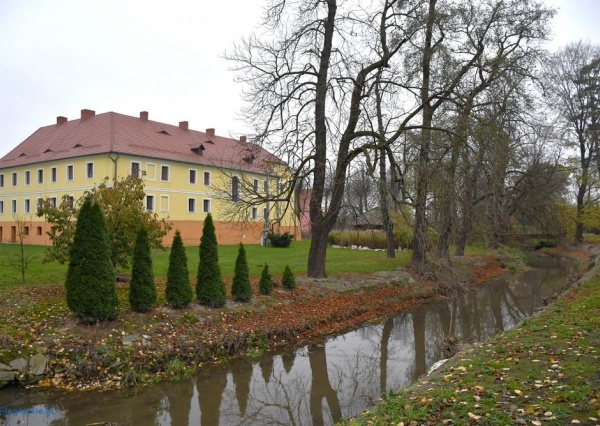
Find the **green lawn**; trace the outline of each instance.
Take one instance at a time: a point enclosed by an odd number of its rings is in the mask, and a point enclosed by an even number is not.
[[[263,247],[259,245],[245,245],[251,276],[260,276],[264,262],[268,263],[272,275],[277,276],[281,275],[285,265],[289,265],[295,275],[306,275],[308,254],[310,241],[295,242],[288,248]],[[396,259],[387,259],[384,252],[350,250],[329,248],[327,254],[327,273],[333,275],[343,273],[364,273],[382,270],[389,270],[405,265],[409,259],[409,252],[399,253]],[[30,264],[25,277],[25,284],[41,285],[64,282],[67,265],[61,265],[56,262],[42,263],[46,247],[40,246],[25,246],[26,256],[33,259]],[[7,244],[0,244],[0,289],[13,287],[23,284],[18,269],[11,265],[10,259],[18,253],[19,245]],[[238,249],[237,245],[226,246],[222,245],[218,247],[222,273],[224,277],[232,277]],[[156,276],[166,276],[168,265],[169,250],[153,250],[154,272]],[[190,277],[195,280],[199,257],[198,252],[198,246],[186,247]]]

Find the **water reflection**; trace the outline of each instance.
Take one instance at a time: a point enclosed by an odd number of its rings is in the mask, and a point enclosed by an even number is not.
[[[538,260],[538,268],[515,278],[501,279],[477,291],[446,302],[423,306],[411,312],[403,313],[383,324],[365,327],[329,340],[318,346],[306,347],[280,355],[268,356],[256,361],[238,360],[227,365],[208,368],[193,379],[161,384],[132,395],[119,392],[80,394],[47,393],[43,391],[27,392],[15,389],[0,391],[0,425],[74,425],[106,421],[135,425],[253,425],[257,424],[306,425],[330,425],[343,416],[353,416],[368,408],[381,393],[407,386],[427,371],[430,365],[443,357],[443,343],[446,337],[454,335],[464,340],[475,341],[510,328],[530,314],[562,286],[570,271],[569,263],[543,258]],[[16,411],[36,408],[34,413]],[[7,415],[7,409],[15,410]]]

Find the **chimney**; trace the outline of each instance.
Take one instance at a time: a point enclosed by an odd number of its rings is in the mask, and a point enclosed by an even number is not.
[[[94,116],[95,115],[95,111],[87,109],[82,109],[81,112],[81,120],[83,121],[88,119]]]
[[[188,130],[188,121],[182,121],[180,122],[179,123],[179,128],[183,129],[184,130]]]
[[[148,121],[148,112],[146,111],[141,111],[140,114],[140,119],[144,121]]]
[[[244,144],[248,143],[247,142],[247,137],[245,136],[240,136],[240,142]]]
[[[66,117],[62,116],[58,116],[57,119],[56,125],[61,125],[67,122],[68,121]]]
[[[210,137],[214,137],[215,135],[215,129],[213,128],[207,128],[206,130],[206,134]]]

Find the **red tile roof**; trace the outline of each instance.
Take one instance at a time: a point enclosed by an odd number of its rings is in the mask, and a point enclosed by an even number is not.
[[[112,112],[93,115],[94,111],[84,110],[92,115],[85,119],[79,119],[68,121],[56,120],[63,123],[40,128],[0,160],[0,169],[23,165],[112,152],[181,162],[263,173],[265,162],[284,163],[279,159],[257,145],[225,137],[214,135],[214,130],[207,129],[209,133],[192,130],[185,130],[180,127]],[[198,153],[198,147],[203,147],[202,154]],[[247,161],[251,157],[255,161]]]

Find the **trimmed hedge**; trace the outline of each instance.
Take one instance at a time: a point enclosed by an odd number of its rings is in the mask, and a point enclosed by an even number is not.
[[[218,261],[218,248],[214,225],[210,212],[204,221],[203,232],[199,248],[199,261],[197,277],[196,293],[199,303],[211,307],[223,307],[226,303],[226,287],[222,279],[221,273]]]
[[[129,300],[132,310],[136,312],[146,312],[152,308],[157,302],[157,293],[153,273],[149,239],[147,229],[142,226],[137,235],[134,249],[132,267],[131,279],[129,291]]]
[[[166,292],[166,299],[171,306],[176,309],[181,309],[189,306],[193,298],[193,294],[189,278],[189,273],[187,265],[187,258],[185,250],[179,230],[177,230],[174,236],[169,257],[169,262],[167,274]]]
[[[249,275],[249,270],[246,257],[246,253],[243,244],[240,243],[235,265],[235,271],[232,283],[232,296],[234,300],[242,302],[249,302],[252,297],[252,290]]]

